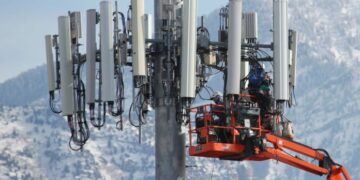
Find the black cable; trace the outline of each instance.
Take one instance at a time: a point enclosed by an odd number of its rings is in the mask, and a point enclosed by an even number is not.
[[[70,149],[74,151],[78,151],[82,150],[83,146],[79,146],[75,144],[76,143],[71,143],[74,142],[73,137],[74,136],[71,136],[68,143]],[[72,145],[73,144],[74,144],[79,147],[77,147],[77,148]]]
[[[60,109],[61,110],[57,110],[55,107],[55,91],[51,91],[50,93],[49,91],[49,104],[50,108],[53,113],[59,114],[63,111]]]
[[[123,130],[123,119],[122,115],[124,111],[125,104],[124,92],[124,88],[123,73],[121,68],[117,68],[116,70],[117,74],[117,79],[116,96],[117,98],[115,103],[117,111],[115,112],[111,111],[112,116],[119,116],[119,120],[116,123],[116,128],[119,130]]]
[[[69,116],[67,117],[68,121],[68,125],[70,129],[71,133],[71,137],[70,137],[68,145],[70,146],[68,147],[74,151],[78,151],[81,150],[83,146],[82,145],[78,145],[78,143],[76,143],[74,136],[76,136],[75,131],[76,133],[76,131],[73,125],[73,120],[72,116]],[[71,144],[75,144],[77,146],[79,147],[75,147]]]
[[[206,85],[204,86],[209,89],[210,89],[213,94],[215,93],[214,89],[210,86]]]
[[[298,105],[297,104],[297,101],[295,93],[295,88],[293,86],[292,92],[294,93],[292,93],[294,100],[294,106]]]
[[[138,104],[139,99],[141,95],[141,91],[140,90],[136,96],[134,103],[133,101],[129,109],[129,121],[131,125],[137,128],[138,128],[142,125],[146,123],[147,122],[143,121],[144,117],[143,118],[142,106],[144,105],[145,101],[142,101],[140,104],[140,106],[135,105]],[[131,112],[134,108],[135,110],[135,112],[138,117],[139,122],[140,123],[136,124],[132,121]]]
[[[77,67],[76,74],[77,79],[76,96],[77,103],[78,107],[77,114],[73,120],[78,125],[74,132],[72,136],[72,139],[75,144],[79,146],[83,146],[89,138],[90,136],[90,131],[86,121],[85,104],[85,86],[82,80],[81,79],[81,68],[83,64],[79,64]]]
[[[113,116],[121,116],[124,111],[124,98],[124,89],[123,74],[120,68],[117,68],[116,72],[117,74],[117,81],[116,92],[116,96],[117,98],[115,102],[116,106],[116,112],[115,112],[111,110],[112,117]]]
[[[336,163],[335,162],[331,157],[329,153],[324,149],[319,148],[321,149],[316,149],[314,150],[322,152],[327,156],[325,157],[329,158],[331,164],[341,167],[344,167],[340,164]]]
[[[99,129],[105,125],[105,122],[106,120],[102,118],[97,117],[99,118],[97,118],[98,122],[95,122],[96,118],[95,120],[95,116],[93,119],[90,119],[91,124],[96,128],[100,128]],[[98,105],[98,106],[102,106],[100,102]],[[95,109],[95,104],[94,106],[94,111]]]
[[[210,93],[209,89],[205,86],[202,88],[206,90],[205,91],[209,94],[210,98],[212,94]]]
[[[200,92],[198,93],[197,94],[201,100],[208,101],[212,100],[211,99],[207,99],[202,97]]]
[[[104,126],[106,119],[106,104],[104,101],[103,108],[103,114],[102,114],[103,116],[102,121],[103,119],[102,123],[103,122],[101,125],[101,127]]]
[[[81,107],[81,111],[83,119],[83,122],[82,122],[85,128],[85,132],[86,136],[85,137],[86,141],[88,140],[90,132],[89,129],[86,118],[86,110],[85,112],[86,104],[86,98],[85,87],[84,83],[81,78],[81,70],[80,70],[78,76],[79,76],[80,86],[80,92],[79,90],[80,96],[80,104],[82,105]],[[84,63],[80,65],[80,68],[84,65]]]
[[[119,116],[120,120],[116,122],[116,129],[121,130],[123,130],[123,117],[121,116]]]
[[[86,117],[86,110],[85,112],[86,105],[85,98],[86,100],[85,87],[84,82],[81,80],[80,82],[82,90],[82,97],[83,95],[82,102],[82,107],[83,107],[82,111],[82,115],[84,120],[83,123],[85,128],[86,136],[85,135],[86,142],[88,140],[90,136],[90,132]]]
[[[72,150],[77,150],[82,149],[82,147],[86,142],[89,137],[89,130],[86,126],[86,116],[84,116],[83,111],[85,111],[85,105],[83,104],[85,101],[85,88],[83,83],[81,79],[81,65],[83,64],[79,64],[76,69],[74,73],[75,76],[74,80],[76,83],[74,98],[76,101],[78,106],[77,109],[78,109],[74,117],[74,119],[72,116],[68,116],[68,123],[71,133],[71,137],[69,141],[69,145]],[[72,141],[75,145],[79,146],[79,148],[74,148],[72,145]]]
[[[134,106],[136,106],[136,111],[135,111],[138,117],[138,119],[141,124],[145,124],[146,122],[144,121],[145,117],[143,112],[143,108],[146,102],[144,98],[143,100],[144,97],[141,92],[143,91],[141,90],[140,90],[136,98]]]
[[[141,122],[140,121],[138,125],[133,122],[131,116],[131,111],[134,107],[134,103],[132,103],[129,110],[129,121],[131,125],[137,128],[139,128],[141,126]],[[135,111],[137,115],[139,114],[137,113],[139,112]]]
[[[118,12],[118,14],[120,14],[122,22],[123,30],[124,33],[127,34],[127,30],[126,25],[125,16],[122,12]],[[113,13],[114,15],[117,13]]]

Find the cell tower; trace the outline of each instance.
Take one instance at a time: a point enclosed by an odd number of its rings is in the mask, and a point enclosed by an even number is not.
[[[154,0],[154,19],[144,12],[144,0],[131,0],[131,5],[126,15],[118,10],[116,1],[113,9],[113,2],[106,0],[100,2],[100,12],[90,8],[86,13],[87,24],[86,29],[86,53],[81,53],[79,49],[82,33],[80,12],[72,12],[58,19],[58,34],[45,36],[49,84],[50,106],[53,111],[66,117],[71,131],[70,147],[75,150],[81,150],[88,139],[90,134],[88,122],[100,129],[105,123],[107,114],[118,118],[117,128],[123,130],[124,96],[124,67],[132,67],[134,99],[130,109],[136,111],[138,123],[133,125],[139,128],[140,134],[148,111],[154,107],[155,113],[156,179],[185,179],[185,137],[188,133],[190,156],[217,158],[228,160],[259,160],[276,159],[302,169],[318,174],[328,174],[329,169],[338,169],[337,165],[327,159],[328,155],[324,152],[299,145],[292,141],[294,135],[291,122],[283,116],[286,105],[291,108],[296,75],[297,32],[288,28],[287,0],[273,0],[273,44],[263,44],[258,41],[258,17],[256,12],[243,12],[242,0],[229,0],[229,4],[220,10],[220,23],[217,42],[211,40],[209,30],[202,24],[196,28],[197,11],[197,0]],[[217,70],[224,78],[223,92],[209,95],[214,103],[196,107],[192,106],[203,90],[213,91],[207,84],[213,70]],[[286,144],[282,147],[310,156],[315,156],[322,163],[321,167],[316,167],[290,156],[277,156],[285,152],[278,148],[279,139]],[[272,61],[273,81],[262,65]],[[56,100],[59,94],[61,99],[59,110]],[[82,67],[86,67],[86,75],[81,73]],[[183,130],[187,125],[189,129],[187,133]],[[82,77],[86,76],[86,83]]]

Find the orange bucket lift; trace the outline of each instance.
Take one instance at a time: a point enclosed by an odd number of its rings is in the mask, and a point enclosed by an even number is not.
[[[276,160],[311,173],[319,175],[327,175],[327,179],[332,180],[351,179],[344,167],[334,162],[326,151],[321,149],[315,149],[292,140],[292,137],[284,137],[276,134],[273,129],[275,121],[275,126],[279,124],[280,115],[270,114],[261,115],[260,108],[257,107],[257,104],[250,101],[245,101],[240,103],[230,103],[230,107],[226,110],[225,106],[221,104],[209,104],[195,107],[190,110],[191,116],[189,126],[189,155],[192,156],[212,158],[217,158],[227,160],[244,161],[242,160],[262,161],[271,159]],[[318,164],[313,163],[292,155],[286,151],[289,151],[317,160]],[[250,95],[241,95],[241,96],[249,99]]]

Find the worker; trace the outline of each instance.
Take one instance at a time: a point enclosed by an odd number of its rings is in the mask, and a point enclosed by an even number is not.
[[[212,112],[220,118],[217,120],[223,119],[227,116],[225,116],[225,111],[223,98],[223,94],[221,92],[217,91],[215,92],[214,92],[210,99],[215,103],[212,107]]]
[[[212,125],[220,126],[225,127],[229,125],[226,122],[226,116],[224,104],[223,95],[221,92],[217,91],[209,98],[215,103],[212,107],[212,114],[213,112],[212,121],[209,123]],[[215,133],[217,137],[217,141],[223,143],[230,143],[231,141],[232,135],[230,130],[223,128],[212,128],[216,131],[212,132]]]
[[[254,96],[253,100],[258,103],[258,105],[261,111],[261,113],[260,113],[262,117],[270,110],[271,106],[271,92],[270,94],[271,79],[269,75],[264,69],[258,62],[254,62],[250,64],[251,68],[248,76],[249,84],[248,86],[250,95]]]

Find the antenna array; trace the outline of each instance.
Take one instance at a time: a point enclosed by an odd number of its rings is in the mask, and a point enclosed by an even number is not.
[[[114,9],[112,1],[100,1],[100,12],[90,8],[86,13],[86,53],[81,53],[79,48],[82,35],[81,16],[80,12],[71,12],[67,15],[58,17],[58,34],[45,36],[50,100],[50,106],[53,111],[66,117],[71,131],[70,148],[80,151],[90,136],[88,122],[99,129],[103,126],[108,115],[118,118],[117,129],[123,129],[124,102],[125,94],[124,71],[125,67],[131,67],[133,80],[133,100],[129,114],[130,123],[134,126],[139,128],[139,135],[146,120],[146,114],[154,107],[169,107],[169,112],[160,111],[165,114],[174,113],[179,127],[190,121],[190,108],[195,100],[201,98],[204,91],[213,91],[207,83],[214,69],[223,75],[225,83],[222,100],[227,111],[235,103],[241,99],[240,94],[255,92],[260,78],[269,77],[263,66],[266,62],[273,62],[274,82],[268,85],[273,92],[271,104],[275,113],[283,115],[285,101],[291,106],[292,102],[292,90],[295,85],[297,42],[296,30],[288,30],[287,9],[287,0],[274,0],[274,42],[270,44],[262,44],[258,42],[258,23],[257,12],[242,12],[242,0],[230,0],[228,5],[220,10],[220,24],[218,34],[218,41],[212,41],[208,30],[203,23],[203,18],[200,26],[196,29],[196,18],[197,0],[185,0],[162,7],[161,17],[155,17],[159,31],[153,31],[153,16],[144,13],[144,0],[132,0],[130,8],[126,14],[118,11],[117,2]],[[60,110],[56,97],[60,97]],[[137,122],[132,120],[135,115]],[[269,55],[272,49],[273,57]],[[86,73],[81,72],[85,67]],[[173,112],[172,105],[177,112]]]

